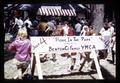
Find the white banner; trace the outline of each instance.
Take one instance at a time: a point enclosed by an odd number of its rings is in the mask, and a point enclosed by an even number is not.
[[[96,50],[107,49],[109,46],[109,42],[105,43],[107,42],[104,42],[103,37],[99,36],[66,36],[62,37],[64,36],[44,37],[45,36],[41,37],[31,37],[30,40],[31,38],[32,48],[32,52],[47,53],[56,53],[60,52],[58,53],[64,52],[62,53],[67,52],[76,52],[85,51],[83,52],[87,51]]]

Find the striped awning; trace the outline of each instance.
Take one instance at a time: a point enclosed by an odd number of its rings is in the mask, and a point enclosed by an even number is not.
[[[69,9],[60,9],[54,8],[56,9],[50,8],[52,9],[48,8],[39,8],[37,14],[38,15],[52,16],[76,16],[76,14],[75,10]]]

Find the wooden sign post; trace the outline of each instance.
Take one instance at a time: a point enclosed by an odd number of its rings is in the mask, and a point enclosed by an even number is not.
[[[31,60],[31,65],[32,69],[31,72],[33,77],[34,75],[35,68],[37,68],[38,75],[38,79],[43,79],[42,71],[41,66],[39,54],[38,52],[34,53],[33,54]]]
[[[36,64],[38,75],[38,79],[43,79],[43,77],[42,73],[40,60],[39,53],[35,53]]]
[[[94,49],[93,51],[92,49],[93,57],[97,71],[98,75],[100,79],[103,79],[102,73],[101,72],[99,62],[98,64],[97,54]]]

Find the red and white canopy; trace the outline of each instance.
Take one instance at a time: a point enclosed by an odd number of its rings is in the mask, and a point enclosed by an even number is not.
[[[54,8],[49,9],[51,8],[39,8],[37,14],[38,15],[52,16],[76,16],[76,14],[75,10],[70,9],[66,9]]]

